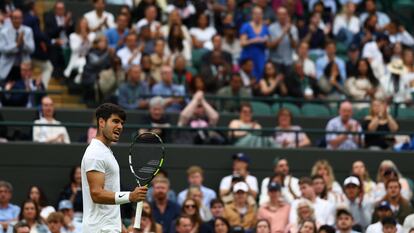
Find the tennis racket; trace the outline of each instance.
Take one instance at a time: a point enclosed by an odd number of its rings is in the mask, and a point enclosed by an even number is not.
[[[139,134],[135,136],[130,146],[129,155],[129,163],[130,169],[135,178],[137,183],[139,187],[148,186],[159,170],[163,164],[165,156],[165,151],[163,143],[161,139],[157,134],[150,132],[144,132],[146,133]],[[143,201],[137,203],[136,213],[135,217],[134,228],[140,229],[141,216],[143,205]]]

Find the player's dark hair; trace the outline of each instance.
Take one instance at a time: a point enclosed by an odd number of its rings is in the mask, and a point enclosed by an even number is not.
[[[117,105],[110,103],[104,103],[97,108],[95,113],[98,126],[99,129],[99,123],[98,123],[100,118],[104,119],[105,121],[109,119],[111,116],[113,114],[119,116],[124,122],[126,119],[126,114],[124,110],[120,107]]]

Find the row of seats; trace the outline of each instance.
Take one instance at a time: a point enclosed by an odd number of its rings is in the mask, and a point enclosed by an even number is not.
[[[332,108],[326,105],[313,103],[304,103],[300,108],[298,105],[291,103],[275,103],[272,105],[265,103],[257,101],[249,102],[252,106],[253,111],[255,115],[265,115],[265,116],[277,114],[280,108],[287,108],[291,112],[294,117],[300,116],[309,117],[331,117],[337,115],[337,107]],[[408,119],[414,117],[414,109],[408,108],[401,108],[396,109],[393,107],[390,108],[390,113],[394,116],[400,119]],[[369,114],[369,107],[358,109],[354,109],[354,118],[358,119],[362,119]]]

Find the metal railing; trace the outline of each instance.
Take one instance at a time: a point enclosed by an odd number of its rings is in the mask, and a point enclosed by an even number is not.
[[[167,132],[173,133],[187,131],[193,132],[198,131],[214,131],[219,132],[229,138],[232,143],[233,135],[235,131],[248,133],[256,136],[260,139],[266,140],[270,137],[274,137],[278,133],[295,133],[295,144],[297,148],[299,144],[299,138],[301,133],[310,134],[319,134],[324,136],[328,134],[344,134],[357,136],[359,140],[359,147],[362,147],[362,140],[365,135],[387,136],[392,137],[398,135],[412,135],[414,132],[410,131],[400,131],[396,132],[378,131],[373,132],[363,131],[359,132],[351,131],[327,131],[324,129],[318,129],[306,128],[299,130],[294,130],[280,129],[267,127],[259,129],[238,129],[220,126],[201,128],[195,128],[187,126],[179,126],[173,125],[166,127],[155,127],[145,124],[125,124],[123,128],[136,130],[143,129],[153,129],[155,128],[164,130]],[[66,122],[59,125],[53,124],[35,124],[34,122],[20,121],[0,121],[0,126],[27,127],[39,126],[56,127],[64,126],[70,128],[83,128],[96,127],[96,125],[85,123]]]

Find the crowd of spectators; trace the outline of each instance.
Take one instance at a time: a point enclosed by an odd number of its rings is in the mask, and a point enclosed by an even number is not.
[[[403,176],[392,161],[384,160],[379,166],[376,179],[371,179],[364,162],[358,160],[353,162],[349,176],[342,181],[336,179],[334,169],[327,160],[317,160],[309,171],[309,176],[298,178],[292,175],[287,158],[276,157],[268,176],[259,183],[255,175],[250,172],[249,167],[252,161],[250,157],[243,153],[237,153],[232,156],[233,162],[231,174],[222,178],[220,182],[212,182],[202,168],[195,165],[187,168],[188,187],[177,193],[170,187],[175,178],[168,178],[166,171],[160,172],[153,181],[144,203],[141,224],[142,230],[132,229],[135,213],[132,205],[122,206],[123,232],[190,233],[198,232],[209,233],[247,232],[274,233],[304,233],[325,232],[354,233],[358,232],[377,233],[414,233],[413,185],[411,179]],[[27,198],[20,206],[10,203],[14,189],[9,182],[0,181],[0,232],[13,233],[33,232],[46,233],[82,233],[82,195],[80,173],[80,166],[72,168],[69,182],[62,189],[55,205],[48,201],[41,186],[33,185],[27,189]],[[205,183],[214,183],[218,190],[207,187]],[[25,232],[20,228],[26,228]]]
[[[369,134],[376,131],[397,132],[398,124],[389,113],[389,107],[396,103],[398,108],[411,108],[414,71],[414,39],[395,16],[379,10],[378,4],[375,0],[355,1],[315,1],[311,0],[279,1],[274,0],[236,1],[190,1],[142,0],[133,5],[128,1],[115,1],[93,0],[90,11],[76,18],[62,1],[55,2],[51,10],[40,15],[35,1],[8,1],[1,5],[0,20],[0,58],[1,102],[3,106],[36,107],[42,105],[41,96],[33,91],[47,91],[50,78],[59,79],[71,88],[76,87],[82,91],[83,102],[90,106],[106,101],[116,102],[125,109],[150,109],[148,122],[154,125],[176,125],[164,117],[164,113],[182,113],[177,125],[199,127],[215,126],[221,112],[239,113],[241,118],[230,122],[229,128],[259,129],[262,125],[248,114],[249,108],[240,98],[257,98],[269,97],[262,103],[272,106],[275,101],[271,98],[286,97],[301,98],[305,100],[336,100],[367,101],[362,103],[345,104],[339,110],[340,117],[330,120],[325,129],[332,131],[363,132],[366,134],[329,134],[320,142],[311,142],[305,134],[281,132],[265,144],[286,147],[299,147],[317,144],[328,148],[351,149],[366,147],[383,149],[409,142],[407,138],[396,142],[393,136]],[[245,145],[263,144],[263,139],[244,131],[233,131],[227,134],[208,131],[216,141],[236,142]],[[292,114],[285,109],[278,116],[277,130],[301,130],[300,126],[291,126]],[[371,112],[366,118],[353,120],[350,111],[369,107],[372,100]],[[108,12],[106,4],[122,4],[127,4],[118,8],[117,12]],[[39,142],[39,134],[37,126],[32,139]],[[151,96],[161,96],[157,101],[151,101]],[[66,138],[55,141],[68,143],[70,139]],[[50,123],[51,119],[45,121],[41,119],[38,123]],[[203,118],[207,124],[203,124],[196,118]],[[161,106],[162,110],[156,111],[154,105]],[[222,99],[209,99],[212,95]]]

